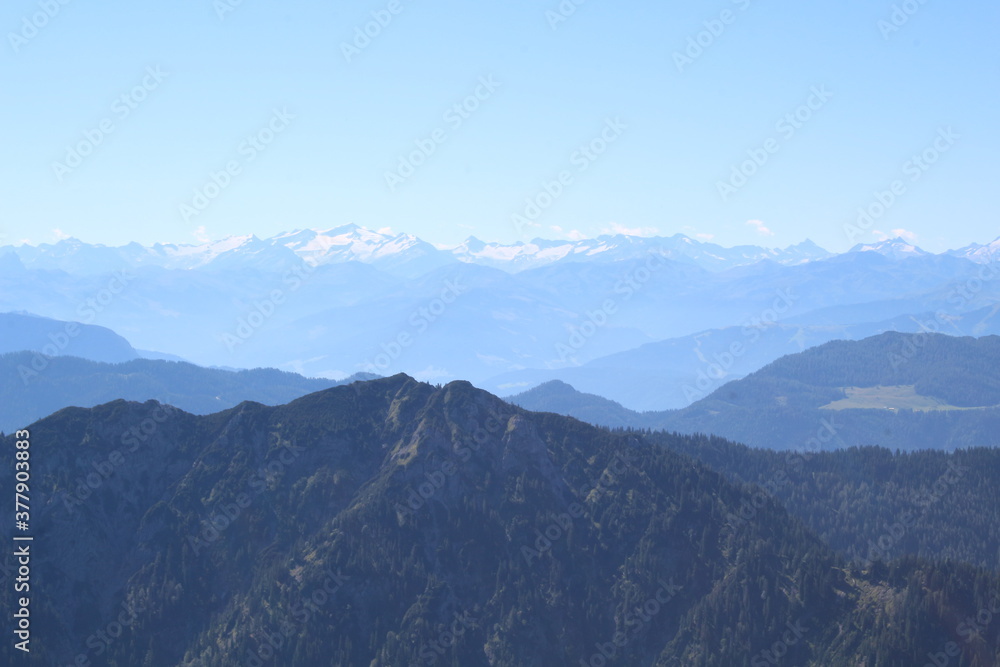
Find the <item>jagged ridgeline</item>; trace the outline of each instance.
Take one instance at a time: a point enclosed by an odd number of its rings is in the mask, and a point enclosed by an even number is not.
[[[315,392],[280,408],[251,403],[201,418],[157,404],[118,401],[90,409],[67,408],[31,426],[33,527],[31,665],[458,665],[873,666],[997,665],[1000,581],[986,570],[909,559],[860,571],[848,566],[773,500],[758,504],[753,520],[733,523],[750,491],[673,449],[629,433],[610,433],[561,416],[525,412],[461,381],[437,388],[400,376]],[[24,664],[9,639],[0,646],[2,664]],[[12,596],[3,595],[0,603],[10,639]],[[4,468],[2,491],[11,490],[9,466]],[[10,532],[8,512],[0,522]]]

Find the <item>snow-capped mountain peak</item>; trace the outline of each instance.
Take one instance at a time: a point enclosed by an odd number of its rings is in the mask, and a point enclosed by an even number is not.
[[[947,254],[952,256],[965,258],[978,263],[989,263],[1000,260],[1000,236],[998,238],[989,243],[985,244],[974,243],[959,249],[947,251]]]
[[[892,239],[888,239],[871,244],[858,244],[851,248],[848,252],[874,252],[896,260],[904,259],[912,257],[929,256],[930,254],[900,237]]]
[[[562,262],[610,262],[641,259],[654,255],[715,272],[766,262],[787,266],[824,260],[835,256],[809,240],[784,248],[745,246],[726,247],[692,238],[680,233],[667,237],[644,237],[613,233],[581,240],[536,239],[511,243],[485,242],[472,235],[456,246],[435,246],[413,235],[348,224],[334,227],[296,229],[263,239],[249,233],[196,244],[154,244],[146,247],[133,242],[118,248],[67,238],[53,244],[4,246],[6,254],[15,254],[27,269],[58,269],[73,273],[91,274],[130,267],[158,266],[167,269],[229,268],[250,267],[281,272],[300,262],[313,266],[350,262],[365,263],[398,276],[415,277],[433,269],[458,262],[498,268],[512,273]],[[872,252],[894,261],[931,255],[901,237],[854,246],[849,253]],[[973,244],[944,254],[983,263],[1000,256],[1000,237],[989,244]]]

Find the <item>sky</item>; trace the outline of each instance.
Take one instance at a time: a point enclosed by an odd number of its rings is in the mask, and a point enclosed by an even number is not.
[[[263,238],[295,228],[328,228],[349,223],[409,233],[438,244],[456,244],[468,236],[507,243],[542,238],[581,238],[616,232],[650,235],[683,234],[728,246],[746,243],[780,248],[808,238],[833,252],[896,235],[936,252],[1000,236],[996,212],[1000,54],[1000,5],[989,1],[845,0],[835,3],[746,0],[679,3],[593,0],[475,2],[395,0],[325,3],[308,0],[183,0],[175,3],[8,0],[0,10],[0,112],[5,130],[0,170],[0,231],[3,243],[50,242],[70,235],[92,243],[189,243],[250,232]]]

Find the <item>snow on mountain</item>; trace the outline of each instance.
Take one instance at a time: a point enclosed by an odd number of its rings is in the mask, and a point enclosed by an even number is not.
[[[294,252],[283,246],[268,242],[251,235],[250,237],[242,237],[241,242],[231,244],[223,250],[222,247],[216,247],[217,255],[204,266],[214,271],[220,271],[232,269],[245,269],[250,268],[275,272],[284,272],[299,264],[301,260]]]
[[[563,262],[612,262],[641,259],[653,254],[715,272],[767,262],[791,266],[837,257],[809,240],[781,249],[746,245],[729,248],[677,234],[667,237],[643,237],[614,234],[579,240],[553,240],[539,239],[509,244],[486,242],[471,236],[456,246],[435,246],[411,234],[376,231],[352,224],[326,229],[295,229],[263,240],[251,234],[196,244],[155,244],[146,247],[134,242],[117,248],[68,238],[53,244],[3,246],[1,254],[15,254],[27,269],[63,270],[75,274],[96,274],[125,268],[160,267],[169,270],[251,268],[280,272],[300,261],[312,266],[351,262],[365,263],[398,277],[411,278],[457,262],[496,268],[513,273]],[[931,255],[900,237],[875,243],[855,245],[848,253],[873,252],[894,261]],[[942,254],[983,263],[1000,250],[1000,238],[989,244],[974,244]]]
[[[451,250],[452,254],[460,261],[515,271],[536,267],[562,259],[573,252],[574,246],[573,242],[548,241],[536,239],[528,243],[520,242],[507,245],[494,242],[485,243],[474,237],[469,237],[466,241]]]
[[[351,224],[345,226],[324,230],[307,229],[297,230],[272,237],[269,241],[285,246],[309,264],[315,266],[332,262],[349,261],[370,261],[393,238],[387,235]]]
[[[91,273],[112,271],[130,267],[130,261],[126,254],[122,253],[123,248],[113,248],[98,244],[87,244],[76,238],[65,238],[53,244],[40,244],[36,246],[19,245],[14,250],[25,267],[32,269],[63,270],[72,273]]]
[[[528,243],[519,242],[511,245],[484,242],[472,237],[451,250],[460,261],[478,263],[508,270],[518,271],[561,261],[617,261],[641,258],[651,253],[679,261],[688,262],[715,271],[768,260],[788,265],[828,258],[833,255],[809,241],[784,249],[769,249],[753,246],[741,246],[727,248],[714,244],[700,242],[681,234],[670,237],[640,237],[621,235],[603,235],[596,238],[577,241],[551,241],[536,239]]]
[[[354,261],[371,264],[390,273],[411,277],[456,261],[454,257],[411,235],[403,234],[390,235],[352,225],[347,226],[324,230],[306,229],[282,233],[268,239],[261,239],[253,235],[239,235],[199,244],[154,244],[148,247],[133,243],[117,248],[87,244],[75,239],[66,239],[53,244],[8,246],[5,251],[16,255],[27,268],[64,270],[71,273],[91,274],[126,268],[157,267],[176,270],[253,268],[271,271],[284,271],[301,261],[313,266]]]
[[[848,252],[874,252],[882,255],[894,260],[900,260],[912,257],[928,256],[931,254],[912,244],[900,237],[893,239],[889,239],[872,244],[858,244],[851,248]]]
[[[829,258],[833,255],[810,240],[806,240],[794,245],[785,248],[782,252],[785,258],[783,263],[787,264],[792,263],[799,263]]]
[[[989,244],[982,244],[974,243],[959,249],[946,251],[948,255],[965,258],[978,263],[990,263],[996,259],[1000,259],[1000,236]]]
[[[272,237],[269,241],[286,247],[312,266],[353,261],[370,264],[388,272],[406,277],[412,277],[455,261],[449,254],[412,235],[406,234],[388,234],[351,224],[326,230],[297,230]]]
[[[252,235],[232,236],[219,240],[197,245],[185,244],[179,245],[157,243],[146,249],[144,253],[135,257],[135,266],[158,266],[169,269],[194,269],[204,267],[219,258],[229,253],[239,253],[241,248],[245,248],[248,254],[253,252],[254,241],[256,237]]]

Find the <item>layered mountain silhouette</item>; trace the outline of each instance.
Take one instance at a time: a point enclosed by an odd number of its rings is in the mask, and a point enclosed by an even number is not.
[[[988,570],[911,559],[853,568],[773,500],[755,503],[756,515],[737,526],[732,520],[753,497],[750,489],[640,433],[611,433],[559,415],[528,413],[460,381],[439,388],[399,375],[320,391],[275,408],[249,402],[216,414],[198,417],[154,402],[117,401],[90,409],[66,408],[30,426],[33,511],[32,626],[37,638],[31,658],[42,664],[147,665],[564,665],[597,664],[662,665],[877,665],[909,667],[958,650],[965,665],[996,664],[999,624],[983,624],[967,637],[966,620],[995,603],[1000,581]],[[12,665],[15,651],[8,640],[0,648],[0,657]],[[0,610],[11,625],[11,596],[1,597]],[[4,468],[3,488],[11,488],[12,468]],[[10,531],[10,513],[0,515],[0,524]]]
[[[76,321],[63,321],[38,316],[26,312],[0,313],[0,354],[30,350],[46,357],[65,356],[74,356],[102,362],[115,363],[141,358],[144,354],[135,350],[127,340],[109,329]],[[83,310],[82,315],[88,314]]]
[[[0,247],[0,311],[22,311],[109,327],[141,350],[160,350],[204,366],[247,368],[274,367],[316,377],[345,377],[361,371],[385,376],[400,372],[431,382],[465,379],[499,395],[509,395],[555,378],[640,411],[685,407],[729,380],[747,375],[781,356],[838,338],[858,339],[886,331],[917,332],[925,322],[943,312],[940,331],[955,335],[998,334],[994,307],[1000,291],[994,241],[933,256],[897,239],[864,245],[842,254],[830,254],[806,242],[781,250],[747,246],[728,249],[678,235],[652,238],[618,235],[572,241],[537,239],[529,243],[502,244],[471,240],[452,248],[439,247],[410,235],[347,226],[324,230],[296,230],[269,238],[235,237],[202,244],[106,247],[68,238],[52,245]],[[698,390],[696,382],[736,344],[740,350],[719,382]]]
[[[823,434],[822,449],[875,445],[902,450],[959,448],[997,445],[1000,422],[1000,336],[958,337],[925,332],[905,333],[888,332],[859,341],[834,341],[782,358],[743,378],[724,384],[704,398],[681,410],[637,413],[601,397],[582,393],[563,383],[547,383],[509,399],[528,409],[553,411],[605,426],[662,429],[684,433],[709,433],[754,446],[778,449],[801,449],[815,445]]]
[[[140,359],[119,363],[104,363],[66,356],[51,357],[28,351],[0,355],[0,425],[0,431],[10,432],[65,407],[90,407],[118,399],[137,401],[157,400],[196,414],[210,414],[249,400],[271,405],[281,404],[315,391],[376,376],[361,373],[340,381],[312,378],[273,369],[231,370],[205,368],[184,362]]]

